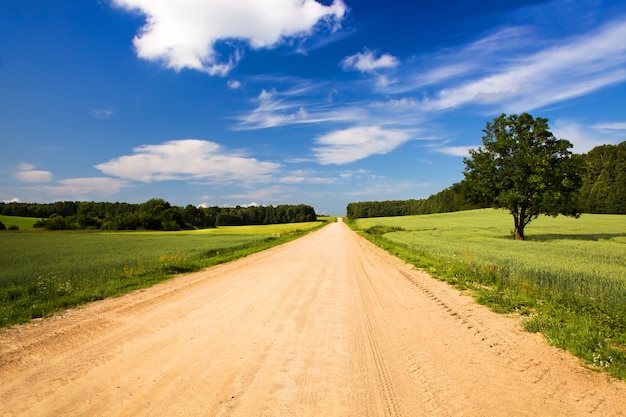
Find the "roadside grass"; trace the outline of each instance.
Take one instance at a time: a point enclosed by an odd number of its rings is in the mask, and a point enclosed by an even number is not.
[[[26,217],[12,216],[0,215],[0,221],[8,228],[11,226],[16,226],[20,229],[32,229],[34,224],[40,219],[38,218]]]
[[[384,249],[434,276],[472,294],[477,301],[500,313],[516,313],[525,317],[524,326],[529,332],[541,332],[552,345],[568,350],[585,361],[593,369],[603,370],[615,377],[626,380],[626,216],[583,214],[580,219],[541,217],[533,221],[527,228],[525,241],[514,241],[511,216],[504,211],[488,209],[428,215],[363,219],[347,222],[351,227]]]
[[[233,260],[295,239],[323,226],[325,222],[311,222],[261,226],[232,226],[192,231],[170,232],[112,232],[62,231],[53,232],[37,230],[0,233],[0,328],[49,315],[62,309],[109,297],[118,296],[136,289],[147,287],[177,274],[194,272],[208,267]]]

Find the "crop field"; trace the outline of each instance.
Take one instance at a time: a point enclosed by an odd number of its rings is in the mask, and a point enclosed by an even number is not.
[[[513,237],[513,219],[506,211],[489,209],[449,213],[413,216],[359,219],[352,222],[352,227],[359,230],[372,241],[420,268],[462,289],[470,290],[478,301],[504,313],[517,312],[528,317],[524,325],[528,330],[542,332],[551,343],[571,351],[594,366],[604,368],[620,378],[626,379],[626,216],[584,214],[578,219],[563,217],[538,217],[526,227],[526,241],[515,241]]]
[[[7,326],[50,314],[57,310],[108,297],[151,285],[175,274],[195,271],[288,241],[320,226],[322,222],[311,222],[261,226],[234,226],[192,231],[170,232],[140,232],[32,231],[0,231],[0,326]]]
[[[35,222],[39,220],[38,218],[12,216],[0,215],[0,221],[5,224],[7,228],[11,226],[16,226],[20,229],[25,229],[32,228]]]

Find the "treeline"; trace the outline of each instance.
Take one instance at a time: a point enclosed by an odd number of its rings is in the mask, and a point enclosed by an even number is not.
[[[606,214],[626,214],[626,141],[616,145],[604,145],[593,148],[589,153],[573,156],[581,159],[582,175],[583,183],[578,193],[579,210],[583,213]],[[347,204],[347,218],[357,218],[399,216],[449,212],[473,209],[482,207],[471,203],[468,198],[465,183],[461,181],[446,189],[425,199],[358,202]]]
[[[83,202],[25,203],[18,202],[0,203],[0,214],[27,217],[42,218],[34,226],[51,230],[96,229],[101,230],[167,230],[198,229],[229,225],[258,225],[315,221],[317,217],[314,208],[305,204],[293,205],[234,207],[198,207],[191,205],[184,207],[174,206],[162,199],[151,199],[144,203],[136,204],[117,202]]]
[[[454,185],[444,190],[425,199],[396,200],[382,201],[356,202],[348,204],[346,214],[348,218],[357,218],[399,216],[427,214],[458,211],[479,208],[476,204],[470,203],[465,196],[463,188],[464,182],[454,184]]]

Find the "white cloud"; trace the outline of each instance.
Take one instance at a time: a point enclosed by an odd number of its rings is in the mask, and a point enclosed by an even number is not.
[[[316,172],[309,170],[295,170],[287,174],[279,179],[279,183],[290,184],[332,184],[336,182],[336,178],[325,177],[319,176]]]
[[[107,119],[113,116],[114,112],[112,109],[104,108],[106,109],[92,109],[91,111],[92,115],[94,118],[103,119]]]
[[[267,90],[263,89],[257,98],[258,106],[247,114],[239,117],[239,123],[236,129],[259,129],[298,124],[308,124],[362,120],[367,117],[362,107],[336,107],[331,103],[308,96],[312,91],[323,89],[318,85],[298,85],[290,90],[280,93],[275,90]],[[307,99],[293,98],[307,93]]]
[[[507,27],[468,44],[459,50],[442,52],[432,56],[424,57],[415,63],[419,67],[419,63],[425,63],[428,67],[410,75],[408,84],[398,86],[398,92],[417,89],[425,86],[443,83],[449,80],[461,80],[465,77],[475,76],[477,72],[492,71],[498,71],[506,62],[506,58],[523,53],[519,49],[529,44],[532,34],[526,27]],[[538,45],[539,41],[533,40],[533,44]],[[488,67],[484,64],[488,62]]]
[[[241,86],[242,85],[240,81],[236,80],[228,80],[227,83],[228,88],[231,89],[236,90],[234,89],[239,89]]]
[[[386,53],[377,58],[376,57],[374,52],[366,50],[362,53],[358,53],[347,57],[342,60],[341,65],[344,70],[356,70],[362,72],[374,72],[379,69],[393,68],[399,65],[399,60],[392,55]]]
[[[426,108],[437,110],[454,108],[467,104],[496,105],[508,112],[527,111],[564,100],[580,96],[622,81],[626,79],[626,22],[619,21],[606,25],[593,33],[580,37],[572,38],[565,42],[516,59],[509,63],[500,63],[497,58],[489,68],[492,73],[471,80],[459,85],[446,88],[440,91],[434,99],[422,102]],[[457,63],[458,68],[465,68],[462,63]],[[449,75],[455,75],[453,70]]]
[[[237,152],[224,150],[219,144],[208,141],[194,139],[176,140],[156,145],[144,145],[133,149],[134,154],[122,156],[96,166],[101,172],[122,178],[145,182],[172,180],[205,179],[216,181],[239,180],[258,181],[268,176],[280,167],[277,163],[259,161],[255,158],[247,157]]]
[[[603,123],[592,125],[591,128],[601,130],[619,130],[626,131],[626,122],[605,122],[607,123]]]
[[[617,144],[624,141],[626,130],[626,123],[601,123],[587,126],[575,121],[567,119],[557,119],[554,123],[551,130],[555,137],[569,140],[573,145],[573,152],[580,154],[586,153],[595,147],[607,144]]]
[[[68,198],[73,198],[81,196],[91,196],[91,198],[95,198],[114,195],[122,189],[130,186],[127,182],[119,179],[102,177],[93,177],[89,178],[75,178],[59,180],[57,185],[41,186],[36,188],[63,199]]]
[[[270,201],[280,201],[284,202],[291,198],[294,190],[288,187],[277,185],[265,188],[256,188],[252,190],[235,194],[225,195],[223,198],[242,201],[264,201],[263,205],[273,204]]]
[[[352,162],[363,159],[375,154],[386,154],[411,139],[411,135],[405,131],[388,129],[382,129],[378,126],[371,126],[367,127],[355,127],[343,130],[337,130],[317,138],[316,143],[321,146],[313,149],[315,155],[319,163],[324,164],[342,164]]]
[[[18,166],[18,171],[13,174],[19,181],[26,182],[48,182],[52,181],[53,177],[52,173],[48,171],[34,170],[34,165],[23,163]]]
[[[138,56],[144,59],[162,61],[167,67],[178,71],[185,68],[203,71],[212,75],[224,75],[232,69],[241,57],[241,50],[236,46],[244,42],[254,49],[274,47],[291,38],[301,38],[309,36],[324,23],[330,30],[336,30],[347,10],[342,0],[334,0],[332,4],[327,6],[312,0],[116,0],[112,0],[113,5],[132,12],[138,12],[146,17],[146,23],[135,37],[133,42]],[[233,51],[226,61],[220,58],[215,46],[220,41],[229,43]]]
[[[439,153],[451,156],[469,157],[469,150],[477,147],[471,146],[444,146],[434,149]]]

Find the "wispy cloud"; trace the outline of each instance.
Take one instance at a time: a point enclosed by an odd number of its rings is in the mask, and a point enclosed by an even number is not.
[[[626,135],[626,121],[624,122],[609,122],[596,124],[591,126],[591,128],[599,130],[618,131],[622,131],[621,133],[622,135]]]
[[[343,164],[363,159],[375,154],[386,154],[413,138],[408,132],[390,129],[383,129],[378,126],[368,126],[366,127],[355,127],[341,130],[337,130],[317,138],[315,142],[319,146],[313,149],[316,158],[319,163],[324,165],[331,164]]]
[[[493,37],[478,43],[488,48],[483,53],[484,62],[472,57],[463,61],[430,70],[416,85],[422,86],[428,83],[447,81],[447,85],[436,93],[433,98],[421,100],[424,110],[442,110],[451,109],[470,104],[501,108],[508,112],[528,111],[583,95],[619,82],[626,80],[626,26],[626,20],[622,19],[608,24],[591,33],[567,39],[553,46],[547,46],[537,52],[528,53],[527,51],[509,56],[506,61],[499,57],[499,49],[491,49],[487,47],[493,44]],[[480,66],[488,68],[488,73],[482,75],[476,65],[479,62],[490,64]],[[477,44],[472,44],[469,49],[474,50]],[[452,55],[466,56],[466,52]],[[512,43],[514,38],[506,38]]]
[[[249,157],[240,152],[225,149],[217,143],[194,139],[168,141],[162,144],[152,145],[144,145],[133,149],[133,154],[119,157],[95,166],[99,170],[107,174],[121,178],[145,182],[172,180],[204,179],[217,182],[237,180],[254,181],[263,181],[281,166],[277,163],[260,161],[254,158]]]
[[[202,71],[212,75],[225,75],[234,67],[242,56],[241,47],[244,43],[253,49],[272,48],[291,38],[300,38],[309,36],[323,25],[331,32],[338,27],[347,10],[342,0],[335,0],[329,6],[315,1],[271,0],[256,1],[156,0],[112,0],[113,5],[132,12],[138,12],[146,17],[146,23],[133,40],[137,55],[143,59],[161,61],[169,68],[179,71],[186,68]],[[230,46],[233,51],[228,58],[222,60],[215,48],[218,41]]]
[[[114,112],[114,110],[109,108],[103,108],[101,109],[93,109],[92,108],[91,113],[94,118],[101,119],[107,119],[113,116]]]
[[[117,194],[120,190],[132,186],[127,182],[116,178],[98,177],[92,177],[88,178],[74,178],[59,180],[56,184],[34,187],[38,190],[44,192],[53,196],[57,199],[71,199],[81,197],[85,197],[93,199],[108,197]]]
[[[436,152],[447,155],[452,156],[465,157],[469,157],[469,151],[473,146],[440,146],[435,148],[434,148]]]
[[[344,58],[341,62],[341,67],[345,70],[354,70],[362,72],[374,72],[381,69],[395,68],[400,64],[399,60],[391,54],[385,53],[376,58],[376,52],[374,52],[366,49],[363,53],[358,53]]]
[[[609,122],[590,125],[586,125],[574,120],[568,119],[556,119],[552,126],[552,131],[555,137],[569,140],[573,145],[573,152],[580,154],[588,152],[595,147],[606,144],[617,144],[625,140],[626,136],[626,122]]]
[[[294,190],[289,187],[281,185],[276,185],[260,188],[255,188],[250,190],[237,193],[226,194],[223,198],[238,201],[260,201],[264,204],[271,204],[275,201],[287,201]]]
[[[248,113],[238,117],[239,123],[235,128],[240,130],[251,129],[259,129],[298,124],[309,124],[335,122],[353,122],[357,120],[365,120],[367,116],[362,107],[352,106],[343,107],[335,105],[325,100],[320,100],[308,93],[313,89],[309,87],[298,86],[283,92],[272,90],[263,90],[255,100],[257,107]]]
[[[33,183],[38,182],[43,183],[52,181],[53,177],[52,173],[48,171],[38,170],[34,170],[35,166],[31,164],[22,163],[18,166],[18,170],[13,174],[17,179],[22,182],[28,182]]]
[[[320,174],[314,171],[310,170],[296,170],[286,174],[278,179],[279,182],[285,184],[331,184],[336,182],[338,180],[336,178],[327,176],[320,176]]]

